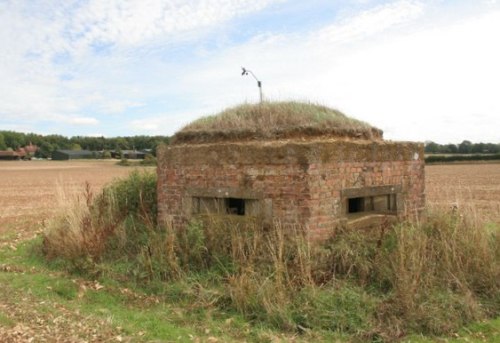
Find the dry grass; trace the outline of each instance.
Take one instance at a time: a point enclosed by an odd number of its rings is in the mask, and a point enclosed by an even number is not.
[[[364,122],[348,117],[337,110],[311,103],[291,102],[265,102],[261,104],[245,104],[227,109],[218,114],[202,118],[193,122],[177,132],[172,141],[173,144],[188,143],[199,143],[219,141],[240,140],[273,139],[310,136],[344,137],[370,139],[382,139],[382,131]]]
[[[43,243],[43,250],[47,258],[61,257],[74,262],[83,258],[94,262],[100,260],[106,249],[106,245],[111,237],[121,236],[119,230],[124,228],[123,222],[128,219],[142,223],[141,228],[153,228],[156,224],[156,173],[146,173],[132,172],[127,179],[114,181],[97,194],[95,195],[87,182],[81,195],[68,194],[63,187],[58,187],[58,213],[47,223]],[[135,231],[137,227],[133,224],[131,228]],[[123,245],[121,249],[127,248]]]

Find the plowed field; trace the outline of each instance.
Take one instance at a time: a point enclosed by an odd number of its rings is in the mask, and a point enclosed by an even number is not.
[[[433,206],[466,208],[473,211],[473,214],[483,221],[491,221],[500,223],[500,163],[486,163],[482,164],[460,164],[430,165],[426,166],[426,192],[428,205]]]
[[[36,231],[40,228],[42,223],[53,214],[57,203],[57,194],[62,190],[67,194],[77,194],[83,190],[87,181],[94,192],[98,191],[105,184],[118,177],[123,177],[129,174],[134,168],[117,166],[115,161],[0,161],[0,235],[6,231],[15,232],[16,236],[28,234],[31,230]]]

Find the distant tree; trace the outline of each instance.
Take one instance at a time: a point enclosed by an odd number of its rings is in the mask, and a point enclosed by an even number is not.
[[[11,131],[3,131],[4,141],[6,146],[11,148],[15,150],[25,145],[25,138],[24,134]]]
[[[128,150],[132,147],[128,144],[130,143],[123,137],[118,137],[116,138],[115,139],[115,149],[118,150]]]
[[[6,144],[5,143],[4,135],[1,132],[0,134],[0,150],[6,150],[7,148]]]
[[[472,145],[471,150],[472,153],[483,153],[487,152],[486,144],[482,143],[477,143]]]
[[[40,146],[44,140],[44,137],[41,135],[32,133],[28,133],[25,137],[25,140],[28,144],[31,143],[35,145]]]
[[[485,143],[485,149],[487,153],[500,153],[500,144],[487,143],[486,145]]]
[[[71,150],[73,150],[77,151],[82,150],[82,146],[81,148],[80,144],[76,143],[73,143],[71,147]]]
[[[428,153],[435,153],[439,152],[439,145],[437,143],[430,141],[425,144],[425,152]]]
[[[118,137],[114,138],[75,136],[70,138],[60,135],[48,135],[44,136],[39,134],[31,133],[26,134],[17,132],[0,130],[0,133],[3,138],[3,144],[0,136],[0,149],[12,148],[14,150],[32,143],[42,149],[36,153],[36,157],[50,157],[53,151],[59,149],[76,149],[78,145],[80,148],[94,151],[113,150],[128,150],[134,148],[138,150],[147,150],[151,149],[152,154],[155,155],[157,145],[163,142],[168,144],[169,140],[169,136],[144,136]]]
[[[458,153],[458,148],[456,144],[447,144],[446,146],[445,144],[445,149],[447,153],[449,153],[453,154]]]
[[[472,153],[472,144],[470,141],[466,140],[463,141],[463,142],[459,144],[458,148],[458,152],[464,154],[468,154]]]
[[[57,149],[53,145],[45,141],[39,146],[39,149],[36,154],[37,157],[48,158],[52,156],[52,152]]]

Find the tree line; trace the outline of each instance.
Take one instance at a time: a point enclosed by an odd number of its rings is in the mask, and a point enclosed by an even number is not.
[[[128,150],[142,150],[151,149],[153,154],[155,154],[156,148],[160,143],[169,143],[169,136],[147,136],[143,135],[135,136],[107,138],[108,137],[97,137],[75,136],[70,138],[60,135],[43,135],[32,133],[22,133],[11,131],[0,131],[0,150],[16,150],[30,144],[36,145],[39,148],[35,156],[44,158],[51,157],[53,151],[61,149],[72,150],[109,151],[113,150],[117,151]]]
[[[500,144],[490,143],[473,143],[467,140],[463,140],[460,144],[446,144],[442,145],[434,142],[426,142],[425,147],[425,153],[432,154],[496,154],[500,153]]]
[[[46,158],[51,156],[53,151],[61,149],[74,150],[106,151],[139,150],[151,149],[154,155],[157,146],[161,143],[169,143],[169,136],[144,136],[146,135],[107,138],[103,137],[74,136],[69,138],[61,135],[43,135],[32,133],[22,133],[11,131],[0,131],[0,150],[6,150],[10,149],[15,150],[30,144],[38,145],[39,149],[36,156]],[[463,140],[460,144],[439,144],[431,141],[425,143],[425,152],[429,154],[500,154],[500,144],[490,143],[473,143],[467,140]]]

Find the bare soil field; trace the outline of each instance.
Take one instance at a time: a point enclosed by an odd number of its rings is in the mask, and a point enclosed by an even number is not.
[[[476,164],[460,164],[426,165],[426,192],[427,204],[431,206],[466,208],[472,210],[474,214],[483,221],[500,223],[500,163],[480,163]]]
[[[82,192],[87,181],[94,193],[98,191],[107,183],[114,179],[128,175],[134,168],[117,166],[115,161],[100,161],[0,161],[0,234],[15,231],[15,236],[25,236],[31,231],[38,232],[44,221],[54,213],[57,202],[56,198],[59,190],[63,189],[66,194],[77,194]],[[6,240],[0,237],[0,242]]]

